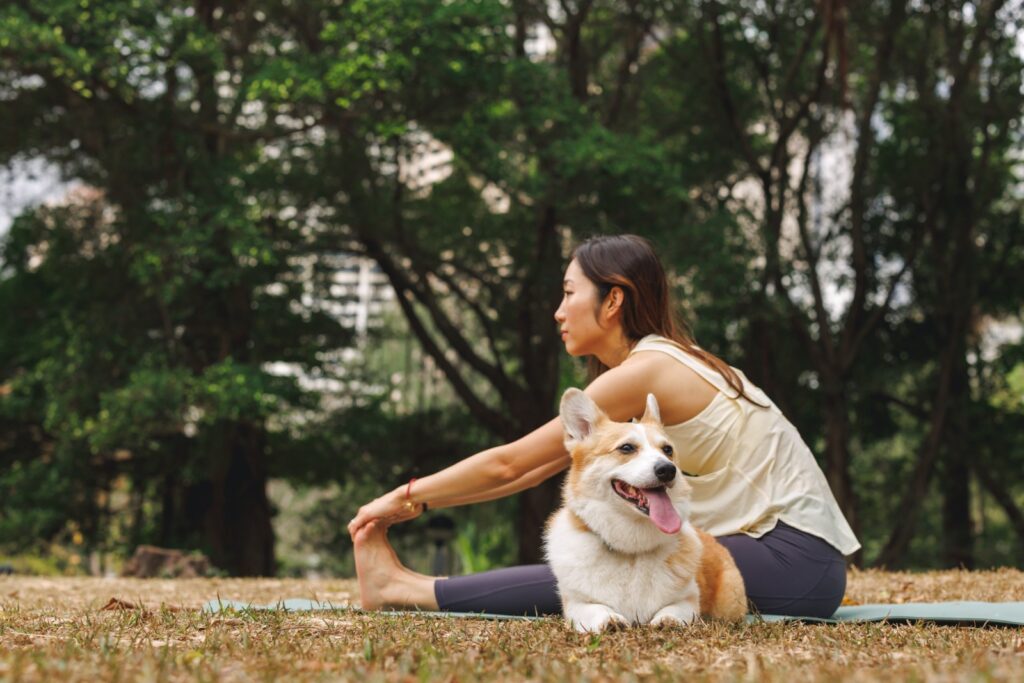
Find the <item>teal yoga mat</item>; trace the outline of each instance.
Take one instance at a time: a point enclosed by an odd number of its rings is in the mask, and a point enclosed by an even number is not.
[[[305,599],[288,599],[268,604],[259,604],[223,599],[214,599],[206,603],[203,608],[203,612],[217,612],[250,610],[267,611],[341,611],[359,614],[413,615],[440,618],[461,618],[508,621],[531,621],[541,617],[502,615],[481,613],[408,610],[376,610],[372,612],[365,612],[359,608]]]
[[[941,624],[973,626],[1024,626],[1024,602],[941,602],[937,603],[872,604],[840,607],[831,618],[796,617],[777,615],[748,615],[748,622],[795,622],[818,623],[879,622],[901,623],[926,622]],[[231,600],[216,599],[208,602],[202,609],[207,612],[219,612],[241,610],[321,611],[325,610],[362,612],[353,607],[305,599],[291,599],[269,604],[257,604]],[[388,611],[376,614],[406,615],[411,614],[441,618],[469,618],[493,620],[528,621],[538,617],[481,614],[477,613]]]

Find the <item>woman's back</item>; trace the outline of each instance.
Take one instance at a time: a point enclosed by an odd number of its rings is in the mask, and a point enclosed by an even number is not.
[[[782,414],[769,398],[737,370],[747,396],[753,401],[739,398],[721,375],[664,337],[649,334],[638,342],[631,353],[655,352],[670,356],[704,380],[704,386],[667,368],[660,374],[664,380],[680,382],[686,392],[658,391],[659,402],[681,392],[689,395],[689,403],[663,412],[667,432],[677,447],[677,464],[693,487],[692,516],[696,524],[717,537],[741,532],[756,538],[771,530],[779,520],[825,540],[845,554],[853,553],[860,546],[840,510],[817,462],[793,425]]]

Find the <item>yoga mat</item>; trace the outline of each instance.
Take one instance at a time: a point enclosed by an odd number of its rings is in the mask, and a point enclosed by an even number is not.
[[[952,625],[979,626],[993,625],[1004,626],[1024,626],[1024,602],[963,602],[885,604],[870,604],[840,607],[831,618],[798,617],[779,615],[747,615],[748,623],[767,622],[843,623],[872,622],[906,623],[923,622]],[[332,611],[362,612],[359,608],[305,599],[289,599],[269,604],[257,604],[231,600],[215,599],[206,603],[202,611],[215,613],[233,610]],[[414,615],[441,618],[470,618],[491,620],[530,621],[539,617],[495,615],[479,613],[414,611],[376,611],[375,614]]]
[[[251,610],[266,611],[287,611],[291,612],[312,611],[340,611],[360,614],[413,615],[437,618],[464,618],[503,621],[533,621],[542,617],[520,616],[480,613],[409,610],[382,610],[366,611],[355,607],[305,599],[288,599],[268,604],[258,604],[222,599],[214,599],[206,603],[201,610],[205,612],[219,613],[218,612]]]
[[[831,618],[795,617],[772,615],[762,615],[755,617],[767,622],[794,621],[813,623],[876,622],[902,623],[925,622],[953,625],[980,626],[992,625],[1005,626],[1024,626],[1024,602],[992,602],[961,601],[955,602],[887,604],[867,604],[840,607]]]

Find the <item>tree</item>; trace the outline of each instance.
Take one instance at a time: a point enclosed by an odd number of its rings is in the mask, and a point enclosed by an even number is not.
[[[210,4],[116,2],[96,6],[56,1],[8,4],[1,12],[0,69],[9,76],[1,129],[21,133],[3,136],[2,156],[41,155],[61,164],[66,174],[103,189],[95,200],[57,210],[41,209],[18,220],[5,246],[9,353],[1,360],[5,377],[13,376],[13,419],[40,425],[43,442],[51,445],[78,508],[96,511],[95,494],[120,474],[129,473],[137,494],[136,532],[144,520],[142,501],[154,496],[163,503],[159,538],[168,544],[201,540],[217,564],[236,574],[271,574],[274,570],[271,512],[266,496],[268,420],[291,409],[316,404],[293,380],[268,374],[263,364],[280,360],[315,368],[317,348],[342,344],[348,334],[322,312],[305,303],[300,258],[314,259],[321,245],[299,226],[284,186],[285,166],[267,162],[269,142],[294,133],[293,126],[279,124],[266,108],[259,115],[245,110],[248,90],[223,83],[246,83],[268,60],[263,52],[249,48],[260,28],[271,35],[276,30],[241,10],[230,12]],[[30,474],[39,470],[34,452],[12,451]],[[24,477],[9,484],[12,488],[34,481]]]
[[[1014,13],[1004,11],[1005,2],[989,2],[970,14],[951,8],[921,10],[916,21],[900,42],[901,81],[913,95],[888,104],[893,133],[885,146],[886,168],[898,174],[904,190],[895,199],[922,217],[928,258],[913,264],[914,303],[923,310],[923,336],[916,342],[932,363],[924,378],[929,388],[920,392],[926,403],[927,426],[908,486],[897,509],[896,520],[877,563],[895,565],[907,551],[925,492],[938,466],[942,467],[944,561],[951,566],[972,566],[973,560],[969,484],[973,453],[987,446],[973,434],[991,437],[993,431],[972,420],[971,355],[975,354],[984,314],[1019,315],[1020,267],[1022,258],[1020,205],[1013,199],[1015,169],[1020,166],[1012,151],[1021,145],[1020,121],[1024,103],[1021,88],[1021,63],[1010,28],[1023,19],[1019,6]],[[909,147],[905,140],[922,140],[924,145]],[[895,173],[889,183],[897,188]]]
[[[1003,353],[981,365],[969,359],[985,316],[1019,316],[1019,206],[1013,202],[1020,135],[1019,58],[1010,38],[1021,17],[1014,3],[794,2],[591,0],[448,3],[397,0],[227,3],[211,1],[18,2],[0,9],[0,70],[6,76],[0,138],[0,159],[42,155],[102,192],[97,202],[35,211],[22,217],[7,244],[0,294],[17,312],[0,337],[1,449],[12,481],[37,483],[53,515],[24,516],[21,523],[41,530],[91,509],[114,476],[128,472],[136,484],[139,534],[153,533],[145,509],[159,499],[166,539],[202,532],[219,560],[236,571],[268,572],[270,511],[263,491],[267,472],[324,471],[333,446],[361,432],[342,415],[318,414],[315,393],[265,372],[268,362],[283,361],[323,373],[323,354],[347,340],[318,304],[330,300],[331,254],[344,251],[372,257],[389,279],[410,330],[479,426],[506,442],[553,417],[558,389],[581,380],[561,359],[552,317],[569,248],[588,233],[635,232],[659,243],[702,344],[747,370],[824,456],[824,469],[846,515],[873,542],[892,532],[883,560],[904,558],[920,500],[938,466],[943,470],[949,562],[967,559],[965,472],[978,470],[962,456],[981,445],[974,437],[1009,419],[977,390]],[[892,438],[914,446],[893,465],[910,486],[892,529],[876,515],[904,484],[884,481],[885,497],[867,485],[872,454]],[[519,511],[520,560],[538,560],[541,525],[558,492],[553,481],[523,495]],[[421,450],[388,454],[392,476],[406,476]],[[1014,492],[997,480],[986,488],[1013,519]],[[83,484],[69,487],[47,479],[53,461]],[[317,414],[301,430],[287,423],[298,409]],[[334,441],[316,429],[349,430]],[[252,510],[255,525],[234,528]],[[444,442],[457,450],[476,438]],[[85,473],[88,457],[105,465]]]
[[[1012,182],[1006,174],[1016,161],[1008,156],[1019,120],[1019,60],[1008,37],[1019,17],[1002,12],[1003,2],[986,3],[972,16],[953,6],[914,6],[898,1],[866,3],[701,3],[695,7],[674,4],[651,67],[666,83],[685,83],[677,96],[691,105],[669,109],[679,118],[658,120],[670,133],[664,144],[691,154],[715,141],[719,158],[684,157],[706,170],[699,205],[731,213],[750,239],[753,253],[728,271],[750,285],[749,295],[727,298],[727,306],[741,305],[746,313],[746,365],[809,437],[822,434],[825,473],[847,518],[860,531],[858,498],[853,473],[856,444],[871,440],[870,402],[894,398],[888,388],[903,372],[900,355],[933,346],[919,338],[889,336],[885,329],[923,305],[927,318],[950,320],[932,331],[951,346],[942,357],[960,367],[959,391],[966,396],[967,314],[979,302],[974,277],[999,282],[1008,275],[1006,251],[986,269],[971,268],[974,236],[989,229],[978,223],[990,220],[1011,253],[1015,210],[1006,203]],[[900,534],[909,530],[936,448],[951,441],[944,396],[937,395],[931,429],[922,440],[918,470],[896,518]],[[963,468],[945,479],[960,489],[960,502],[946,513],[951,538],[962,538],[970,517],[963,501]],[[946,303],[923,295],[921,274],[935,275],[934,285],[947,292]],[[965,188],[977,184],[988,191],[968,199]],[[879,346],[881,340],[911,345],[907,349]],[[794,397],[814,391],[812,404]],[[794,339],[800,360],[789,360]],[[876,364],[889,360],[897,364],[884,369]],[[949,309],[960,310],[954,325]]]
[[[626,9],[581,3],[558,17],[549,16],[547,5],[520,3],[509,9],[497,2],[460,5],[381,3],[365,15],[354,9],[340,22],[324,17],[326,31],[305,43],[312,60],[327,71],[304,70],[311,82],[331,83],[336,63],[357,40],[376,66],[345,81],[344,108],[379,111],[373,118],[339,115],[335,91],[321,99],[325,138],[320,150],[320,205],[333,211],[331,227],[352,249],[375,259],[390,279],[411,330],[477,420],[502,441],[511,441],[552,418],[559,384],[559,347],[553,321],[571,226],[600,230],[655,230],[685,203],[685,192],[675,182],[653,142],[614,129],[633,71],[652,10],[639,2]],[[539,562],[543,523],[558,499],[557,481],[523,493],[519,519],[520,561]],[[430,141],[442,142],[452,155],[446,178],[426,189],[409,176],[410,164]],[[555,33],[555,62],[535,61],[525,51],[526,27],[539,18]],[[520,27],[510,37],[504,27]]]

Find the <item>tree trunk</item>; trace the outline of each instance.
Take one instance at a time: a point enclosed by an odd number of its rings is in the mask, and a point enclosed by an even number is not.
[[[971,528],[970,505],[969,474],[964,451],[951,444],[946,451],[946,464],[942,481],[943,503],[942,519],[943,537],[943,564],[948,567],[972,569],[974,565],[973,556],[973,533]]]
[[[166,472],[161,483],[161,496],[162,500],[159,539],[159,545],[165,548],[173,546],[178,526],[178,519],[179,511],[175,501],[178,487],[176,471]]]
[[[973,531],[971,526],[970,505],[971,501],[969,483],[970,473],[967,460],[968,446],[968,415],[970,396],[966,358],[965,354],[960,354],[956,358],[950,384],[950,410],[948,436],[944,445],[945,470],[942,483],[943,499],[942,525],[943,529],[943,563],[950,567],[973,568]]]
[[[935,396],[929,415],[928,430],[918,450],[914,469],[894,516],[894,524],[889,537],[875,562],[877,566],[892,568],[901,563],[912,538],[920,506],[927,493],[942,441],[946,434],[949,405],[950,368],[957,351],[961,346],[954,337],[947,344],[938,374]]]
[[[216,437],[211,444],[214,466],[210,502],[205,515],[206,536],[210,545],[211,558],[215,564],[236,576],[271,576],[275,574],[274,545],[270,504],[266,494],[267,477],[265,467],[265,433],[262,428],[239,422],[223,422],[210,429]]]
[[[555,332],[556,326],[553,316],[560,300],[562,275],[561,242],[557,234],[557,214],[554,206],[549,205],[539,213],[537,228],[537,238],[533,275],[525,279],[526,287],[522,296],[519,337],[529,405],[515,405],[506,399],[506,403],[520,419],[523,434],[542,426],[552,418],[558,389],[561,343]],[[524,564],[543,563],[543,532],[548,517],[559,505],[562,476],[558,476],[520,494],[517,527],[519,540],[518,561]]]
[[[857,497],[854,490],[850,473],[850,458],[849,447],[850,435],[849,412],[846,398],[843,391],[843,386],[840,382],[836,387],[827,388],[824,392],[825,434],[825,475],[840,508],[855,534],[859,536],[860,528]],[[862,561],[862,551],[858,550],[853,559],[855,564],[860,565]]]

